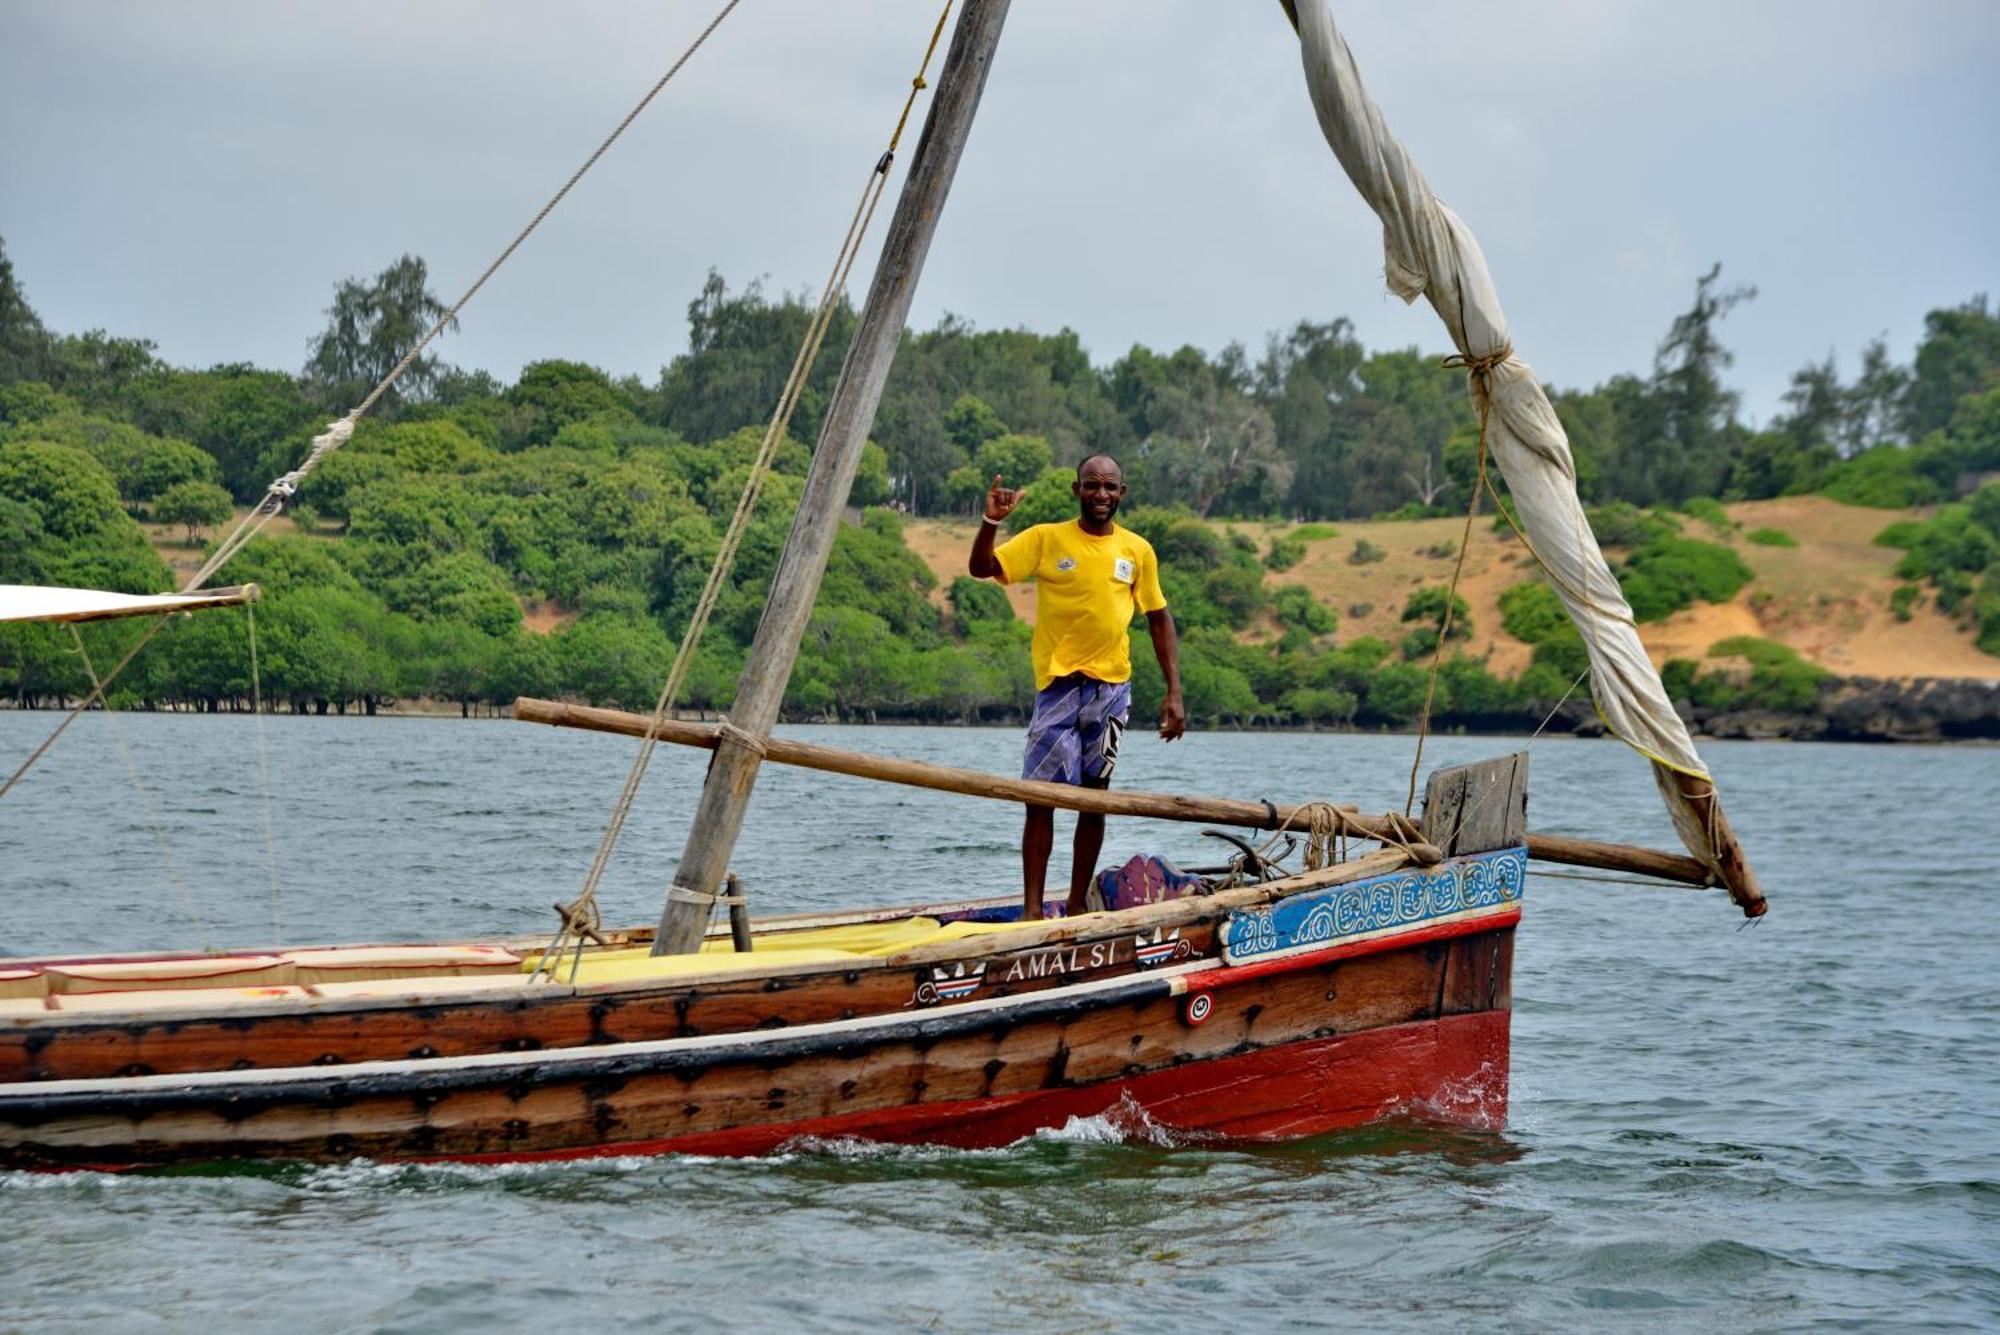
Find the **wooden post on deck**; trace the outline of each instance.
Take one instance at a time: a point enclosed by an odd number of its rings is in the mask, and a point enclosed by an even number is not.
[[[856,331],[826,418],[800,504],[730,710],[730,728],[722,732],[663,913],[652,954],[693,953],[703,940],[717,890],[735,845],[764,751],[828,560],[840,517],[907,317],[916,284],[977,110],[1010,0],[965,0]]]
[[[1436,770],[1429,776],[1426,787],[1421,828],[1427,840],[1449,857],[1521,846],[1527,843],[1526,811],[1528,755],[1523,751],[1471,764]]]

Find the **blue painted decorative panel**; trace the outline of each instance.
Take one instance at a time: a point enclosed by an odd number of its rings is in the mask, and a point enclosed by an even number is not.
[[[1230,913],[1220,933],[1225,961],[1232,964],[1313,949],[1395,928],[1410,928],[1470,911],[1520,903],[1525,891],[1527,852],[1518,847],[1449,860],[1430,868],[1409,869],[1322,890],[1302,893],[1267,907]]]

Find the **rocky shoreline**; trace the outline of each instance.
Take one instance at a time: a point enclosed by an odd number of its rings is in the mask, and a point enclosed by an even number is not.
[[[1719,711],[1703,709],[1681,699],[1676,708],[1697,737],[1754,740],[1926,742],[2000,739],[2000,681],[1960,678],[1912,678],[1846,677],[1824,681],[1812,710],[1798,712],[1755,709]],[[1602,733],[1602,723],[1592,714],[1575,720],[1577,735]]]

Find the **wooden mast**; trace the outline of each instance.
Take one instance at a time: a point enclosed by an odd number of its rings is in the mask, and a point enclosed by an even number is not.
[[[916,285],[981,97],[1010,0],[965,0],[859,322],[826,418],[800,504],[730,711],[731,727],[720,738],[661,920],[653,954],[689,953],[698,949],[744,817],[768,736],[777,714],[837,531],[837,526],[905,324]]]

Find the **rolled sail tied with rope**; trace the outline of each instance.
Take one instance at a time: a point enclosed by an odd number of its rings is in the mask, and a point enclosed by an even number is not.
[[[1576,491],[1574,464],[1565,433],[1534,371],[1513,352],[1505,315],[1484,256],[1468,226],[1438,198],[1367,93],[1351,52],[1337,30],[1326,0],[1285,0],[1298,35],[1308,90],[1325,138],[1349,179],[1383,224],[1386,286],[1407,303],[1424,296],[1446,327],[1480,416],[1482,470],[1468,508],[1468,524],[1486,482],[1482,464],[1489,456],[1507,483],[1512,510],[1507,520],[1546,574],[1582,637],[1589,657],[1592,697],[1609,732],[1648,758],[1680,838],[1750,918],[1766,908],[1758,882],[1721,808],[1715,787],[1640,640],[1629,605],[1595,540]]]

